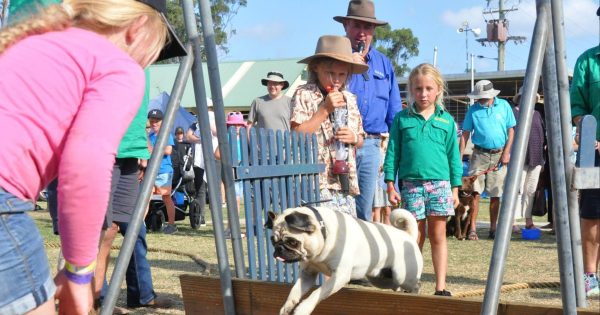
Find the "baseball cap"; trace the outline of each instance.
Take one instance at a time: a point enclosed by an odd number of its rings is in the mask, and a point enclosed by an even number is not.
[[[166,18],[167,10],[166,0],[136,0],[150,6],[156,10],[160,13],[168,29],[170,36],[170,41],[163,47],[157,60],[158,61],[180,56],[186,56],[187,52],[179,39],[176,34],[173,28]]]
[[[155,119],[162,120],[164,116],[162,111],[158,109],[152,109],[148,114],[148,119]]]

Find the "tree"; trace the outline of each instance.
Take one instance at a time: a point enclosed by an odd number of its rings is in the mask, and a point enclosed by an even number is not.
[[[215,35],[215,41],[219,50],[226,54],[229,51],[227,46],[229,37],[235,34],[236,30],[232,27],[231,23],[240,8],[247,6],[247,0],[210,0],[211,6],[211,13]],[[167,3],[167,16],[175,31],[179,38],[185,43],[188,39],[185,28],[185,24],[183,16],[183,11],[181,5],[181,1],[169,0]],[[201,26],[198,4],[195,4],[196,25]],[[203,41],[202,34],[202,30],[199,26],[200,39]],[[168,60],[164,63],[172,63],[177,61],[177,59],[172,60]],[[203,59],[206,57],[203,52]]]
[[[373,44],[377,49],[391,59],[397,76],[402,76],[410,70],[406,62],[412,57],[418,56],[419,52],[418,46],[419,42],[418,38],[414,37],[411,29],[405,28],[392,30],[389,24],[376,28]]]

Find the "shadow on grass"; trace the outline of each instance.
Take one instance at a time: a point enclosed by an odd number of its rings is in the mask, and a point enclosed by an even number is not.
[[[195,262],[191,260],[187,260],[179,261],[181,260],[158,259],[149,259],[150,265],[154,268],[159,268],[172,270],[176,271],[187,272],[195,272],[202,273],[206,271],[211,268],[210,263],[206,266]]]
[[[462,285],[464,285],[485,286],[486,282],[486,280],[484,279],[480,279],[468,277],[460,276],[455,276],[447,275],[446,280],[450,283],[459,283]],[[421,277],[421,282],[425,281],[427,282],[431,282],[435,283],[435,275],[431,273],[423,273]]]

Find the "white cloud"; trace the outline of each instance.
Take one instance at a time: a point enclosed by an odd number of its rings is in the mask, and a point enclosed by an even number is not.
[[[250,27],[237,29],[237,35],[247,38],[254,39],[260,41],[271,41],[278,38],[284,36],[285,30],[285,24],[278,22],[275,22],[267,24],[257,24]]]
[[[598,29],[598,18],[594,15],[597,9],[597,5],[594,0],[565,0],[563,3],[563,11],[565,26],[565,35],[570,38],[592,36]],[[519,9],[516,11],[507,12],[506,15],[510,22],[509,29],[509,34],[515,36],[525,36],[530,38],[532,34],[536,17],[536,5],[534,0],[523,0],[521,1],[509,1],[505,7],[507,9],[514,7]],[[448,10],[442,13],[442,19],[444,23],[452,27],[459,28],[463,21],[469,21],[471,28],[479,27],[483,30],[485,35],[485,19],[492,19],[497,18],[497,14],[481,14],[484,8],[480,6],[476,6],[468,8],[463,8],[456,11]],[[492,9],[497,9],[492,1]]]

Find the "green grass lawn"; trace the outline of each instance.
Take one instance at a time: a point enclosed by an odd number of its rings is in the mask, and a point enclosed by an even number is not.
[[[147,239],[150,250],[148,257],[151,264],[155,291],[174,300],[175,308],[170,310],[137,309],[132,314],[184,314],[179,277],[182,273],[219,276],[212,223],[197,230],[191,229],[187,220],[176,222],[180,232],[174,235],[164,235],[160,233],[149,233]],[[505,265],[503,280],[505,284],[531,282],[560,281],[556,241],[556,237],[545,231],[539,241],[526,241],[521,239],[519,235],[513,235]],[[448,239],[449,259],[447,281],[447,289],[455,293],[484,289],[492,251],[493,242],[486,239],[487,229],[483,227],[478,230],[480,241],[459,241],[452,237]],[[548,288],[546,289],[528,289],[502,293],[500,299],[504,301],[535,303],[561,306],[560,288]],[[434,292],[434,275],[431,260],[431,251],[427,241],[423,251],[424,267],[420,294],[429,295]],[[47,211],[30,212],[44,237],[49,245],[58,243],[58,237],[52,234],[50,217]],[[479,222],[489,222],[488,204],[486,199],[482,199]],[[48,246],[47,251],[52,270],[54,270],[58,249]],[[199,265],[187,256],[163,252],[174,250],[201,258],[207,265]],[[125,306],[125,285],[123,284],[117,305]],[[233,265],[231,240],[227,240],[229,265]],[[592,309],[600,310],[600,302],[590,300]],[[114,244],[120,245],[123,240],[120,236]],[[480,295],[469,299],[482,300],[484,296]],[[539,225],[544,223],[546,218],[540,218]],[[240,210],[241,218],[244,218],[243,211]],[[244,252],[247,245],[244,238]],[[117,251],[113,251],[113,256],[117,256]]]

